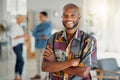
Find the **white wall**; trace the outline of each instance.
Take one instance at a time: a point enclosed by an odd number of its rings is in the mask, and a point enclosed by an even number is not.
[[[119,31],[117,32],[116,31],[116,27],[120,27],[120,25],[116,25],[115,18],[119,12],[120,10],[119,8],[120,6],[119,4],[120,0],[110,0],[109,2],[108,0],[109,9],[108,7],[109,12],[108,10],[108,17],[107,15],[108,19],[107,27],[106,34],[106,45],[108,46],[106,46],[108,50],[115,51],[119,51],[120,53],[120,49],[116,47],[119,47],[115,44],[118,44],[120,42],[116,40],[119,40],[120,36],[116,34],[115,33],[118,33],[119,35]],[[119,20],[116,21],[119,22]],[[117,35],[117,37],[115,36]]]
[[[48,12],[49,18],[49,20],[51,20],[55,28],[62,29],[63,24],[62,26],[61,21],[61,15],[63,6],[68,3],[73,3],[77,5],[82,8],[83,4],[83,1],[81,0],[49,0],[51,1],[45,0],[28,0],[28,6],[27,4],[28,8],[28,13],[29,11],[34,13],[34,15],[35,19],[34,17],[35,25],[39,23],[38,16],[40,11],[44,10]],[[58,11],[59,14],[58,17],[55,17],[54,14],[55,11]]]
[[[0,20],[8,20],[6,19],[7,9],[7,2],[6,4],[7,0],[0,0]]]
[[[2,12],[3,8],[3,4],[2,6],[3,1],[1,0],[0,1],[0,21],[2,19],[2,15],[4,14]]]
[[[0,0],[0,20],[5,20],[6,14],[6,0]]]

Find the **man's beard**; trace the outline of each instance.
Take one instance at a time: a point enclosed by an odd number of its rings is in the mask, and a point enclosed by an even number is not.
[[[78,26],[78,24],[79,20],[77,21],[76,22],[73,26],[74,27],[68,28],[64,23],[63,21],[63,23],[64,27],[68,30],[74,29],[74,28]]]

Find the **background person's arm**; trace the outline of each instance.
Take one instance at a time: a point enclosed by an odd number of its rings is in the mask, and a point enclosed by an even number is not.
[[[52,32],[52,26],[51,25],[49,26],[44,30],[43,30],[40,32],[38,32],[38,27],[35,28],[33,32],[33,35],[34,37],[40,39],[38,38],[48,39],[48,37],[49,39],[48,34]]]
[[[17,36],[14,38],[13,39],[25,38],[25,39],[29,36],[26,34],[18,36]]]
[[[42,35],[41,38],[44,39],[48,39],[49,38],[52,31],[52,26],[50,24],[47,28],[40,33]]]
[[[38,33],[38,27],[37,25],[33,31],[33,33],[32,33],[35,38],[38,39],[40,38],[40,35]]]

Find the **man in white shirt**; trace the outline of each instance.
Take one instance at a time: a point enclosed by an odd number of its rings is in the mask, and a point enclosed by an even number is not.
[[[21,15],[17,15],[16,19],[16,23],[18,24],[14,24],[12,27],[11,32],[12,44],[13,50],[16,56],[16,60],[15,71],[15,76],[14,80],[22,80],[21,76],[22,77],[23,68],[24,64],[23,54],[22,56],[23,50],[24,39],[25,39],[27,35],[25,35],[21,25],[24,21],[25,20],[25,16]]]

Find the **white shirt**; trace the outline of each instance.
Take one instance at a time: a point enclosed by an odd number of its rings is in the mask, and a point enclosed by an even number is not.
[[[13,47],[17,45],[17,44],[24,43],[24,38],[22,37],[17,39],[13,39],[16,38],[18,36],[24,35],[24,32],[21,26],[17,24],[13,24],[11,28],[11,32],[12,44]]]

